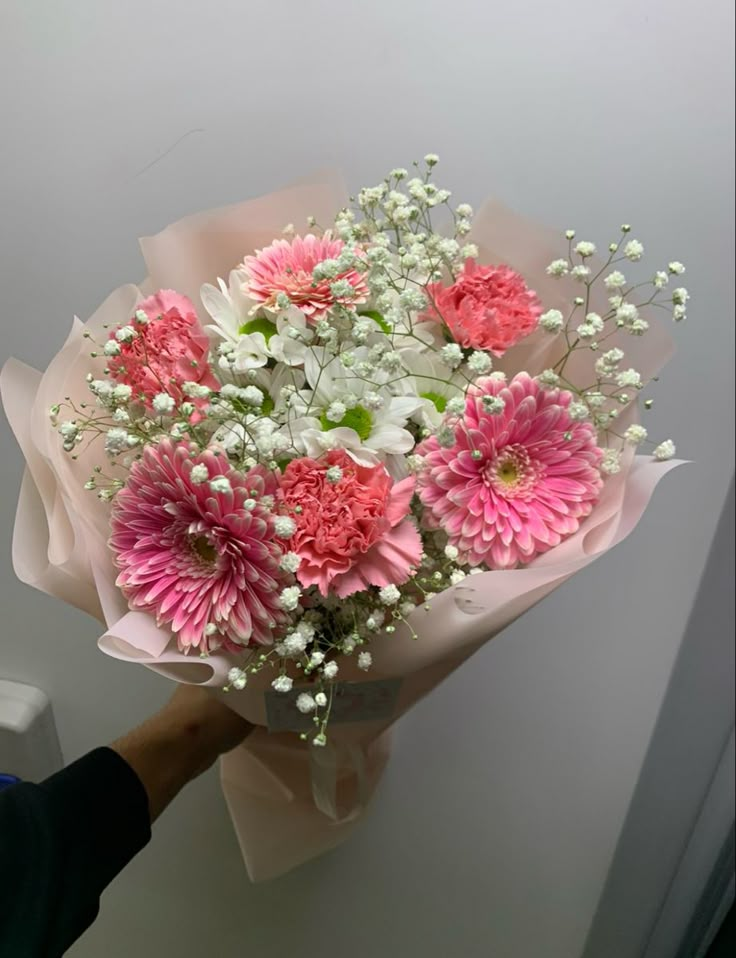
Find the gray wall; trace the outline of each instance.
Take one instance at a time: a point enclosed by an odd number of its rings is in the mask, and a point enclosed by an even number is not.
[[[270,5],[231,0],[101,3],[97,0],[0,0],[0,232],[2,358],[13,354],[42,368],[58,349],[74,312],[85,317],[112,287],[143,272],[134,239],[185,213],[268,190],[321,165],[340,165],[352,187],[377,180],[386,169],[433,150],[443,156],[442,180],[472,204],[491,191],[524,212],[603,243],[622,220],[633,221],[656,266],[674,256],[686,262],[693,299],[690,322],[677,331],[681,349],[658,386],[652,430],[675,436],[682,454],[696,462],[669,477],[633,538],[561,590],[490,645],[400,724],[394,758],[371,817],[348,846],[266,887],[248,885],[213,773],[189,788],[156,827],[155,839],[105,897],[99,922],[72,952],[74,956],[218,955],[315,956],[339,942],[357,958],[406,953],[436,958],[573,958],[581,953],[664,693],[733,468],[732,87],[732,0],[521,3],[302,0]],[[4,421],[0,426],[1,674],[40,685],[52,698],[67,759],[123,731],[164,700],[167,683],[95,652],[96,624],[15,582],[8,550],[22,462]]]

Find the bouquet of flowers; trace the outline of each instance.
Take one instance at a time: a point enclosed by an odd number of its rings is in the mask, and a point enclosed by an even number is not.
[[[94,614],[108,626],[100,647],[180,681],[201,682],[261,728],[222,763],[223,783],[252,878],[270,877],[342,840],[363,809],[388,756],[387,731],[396,718],[484,642],[632,529],[675,452],[672,441],[651,442],[638,417],[639,394],[670,352],[669,337],[651,315],[658,309],[682,321],[689,293],[675,284],[684,267],[676,261],[640,280],[630,275],[644,255],[626,224],[604,254],[570,230],[559,241],[490,204],[478,216],[433,181],[437,157],[429,154],[411,173],[401,168],[348,200],[328,182],[303,184],[272,197],[187,219],[142,243],[152,279],[115,292],[86,325],[79,323],[43,377],[13,360],[2,370],[3,401],[28,463],[16,522],[14,561],[19,577]]]

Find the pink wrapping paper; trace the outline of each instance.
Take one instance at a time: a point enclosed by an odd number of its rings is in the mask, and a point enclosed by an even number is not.
[[[575,573],[626,537],[637,524],[658,482],[676,463],[659,463],[627,453],[621,473],[607,480],[600,502],[576,534],[523,569],[482,573],[433,598],[430,613],[419,607],[410,619],[420,638],[412,641],[405,626],[372,642],[371,680],[402,679],[395,711],[387,720],[332,725],[327,749],[311,749],[293,733],[267,732],[264,694],[272,676],[265,672],[253,677],[245,691],[222,693],[228,670],[240,658],[218,652],[204,658],[180,653],[171,637],[144,614],[130,611],[115,584],[116,575],[107,545],[109,506],[82,488],[86,478],[104,455],[100,444],[85,445],[76,463],[64,452],[47,412],[63,396],[86,399],[85,374],[95,369],[83,331],[101,332],[102,325],[126,322],[139,300],[154,288],[175,288],[197,302],[200,285],[225,275],[247,253],[270,242],[288,221],[301,225],[309,214],[326,224],[347,198],[333,177],[321,177],[266,197],[184,219],[141,243],[150,276],[141,287],[125,286],[112,293],[85,325],[76,319],[66,343],[43,375],[11,358],[0,373],[0,390],[6,414],[26,460],[13,537],[13,565],[20,580],[86,611],[106,625],[98,646],[108,655],[149,668],[173,680],[206,686],[258,727],[242,746],[221,759],[222,786],[251,880],[272,878],[342,842],[358,822],[379,781],[390,753],[390,725],[486,642]],[[559,239],[490,202],[478,213],[472,239],[481,247],[481,262],[507,262],[533,282],[546,308],[561,307],[575,294],[544,274],[545,265],[559,255]],[[535,374],[553,363],[563,344],[539,331],[497,363]],[[643,339],[626,338],[626,350],[645,380],[655,375],[672,352],[670,336],[658,326]],[[348,659],[341,668],[341,680],[366,680]],[[590,353],[574,354],[568,367],[575,376],[574,363],[590,363]],[[637,410],[631,406],[624,415],[633,422]]]

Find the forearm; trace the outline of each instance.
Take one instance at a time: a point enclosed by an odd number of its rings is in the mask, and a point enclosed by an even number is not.
[[[183,786],[210,767],[219,755],[234,748],[251,730],[250,724],[220,703],[204,689],[181,687],[167,706],[140,726],[110,745],[136,772],[147,793],[151,822],[155,820]]]

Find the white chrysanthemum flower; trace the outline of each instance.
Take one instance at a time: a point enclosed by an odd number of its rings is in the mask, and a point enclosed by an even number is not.
[[[271,684],[272,688],[277,692],[286,693],[292,690],[293,684],[293,680],[288,676],[284,675],[280,675],[273,680]]]
[[[676,453],[676,446],[672,440],[665,440],[656,447],[653,452],[654,458],[658,461],[667,461],[673,458]]]

